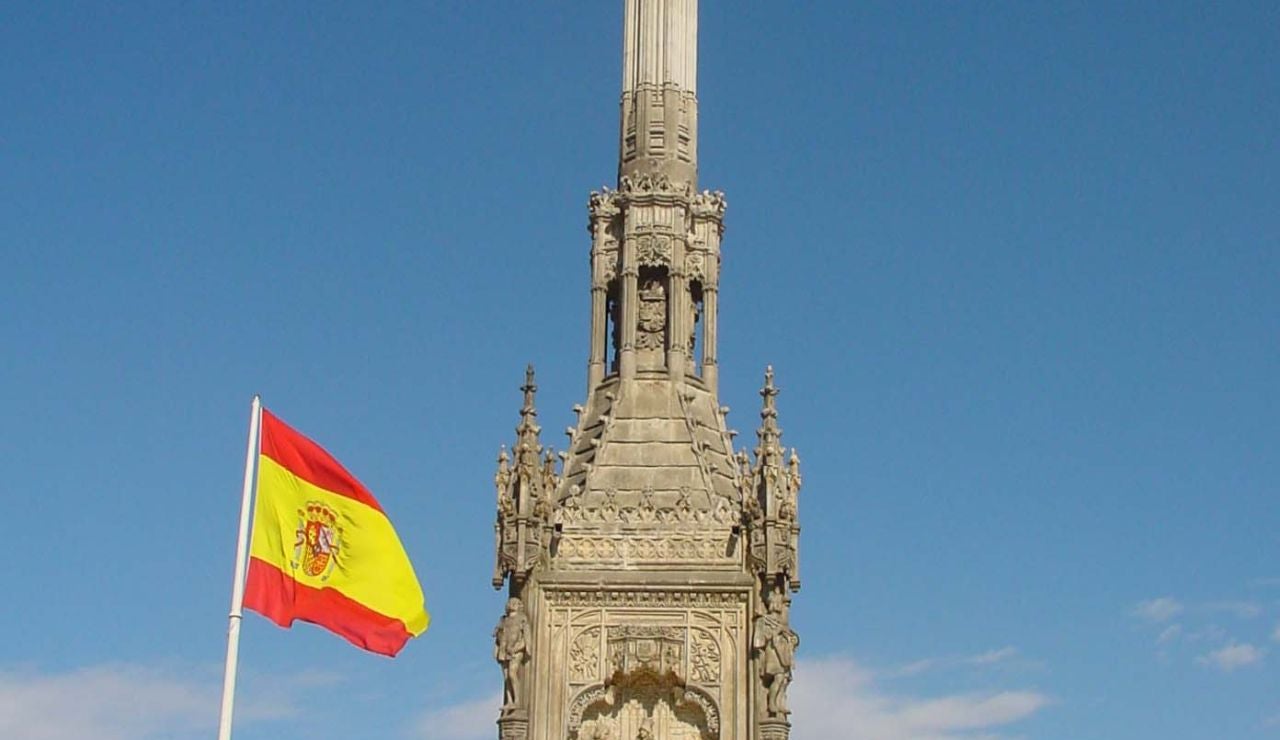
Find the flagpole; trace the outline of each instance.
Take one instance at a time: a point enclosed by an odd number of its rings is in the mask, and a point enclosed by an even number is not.
[[[252,398],[250,422],[243,483],[242,498],[228,633],[228,640],[219,728],[218,740],[230,740],[238,657],[239,637],[244,593],[251,500],[254,484],[254,464],[258,451],[258,443],[261,421],[261,403],[259,395]]]

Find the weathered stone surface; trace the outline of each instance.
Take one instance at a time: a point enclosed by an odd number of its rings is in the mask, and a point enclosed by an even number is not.
[[[697,0],[625,0],[622,120],[617,188],[592,193],[589,203],[591,318],[587,397],[559,457],[543,444],[537,418],[533,370],[528,369],[515,445],[501,451],[494,481],[497,494],[495,588],[506,587],[509,599],[495,636],[495,657],[504,669],[505,700],[498,726],[503,740],[782,740],[790,734],[786,698],[798,638],[788,622],[790,596],[799,587],[798,524],[799,458],[781,446],[772,369],[767,372],[755,454],[737,453],[717,393],[717,313],[725,202],[723,194],[697,190]]]

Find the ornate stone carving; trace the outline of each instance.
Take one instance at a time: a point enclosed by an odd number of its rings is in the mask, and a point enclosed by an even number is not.
[[[685,263],[685,274],[692,280],[701,281],[705,281],[706,255],[699,251],[691,251],[686,254]]]
[[[600,678],[600,643],[601,631],[599,627],[594,627],[584,632],[575,639],[570,649],[569,657],[570,669],[570,680],[574,682],[589,682]]]
[[[497,507],[500,518],[514,514],[514,503],[508,491],[511,480],[510,460],[505,445],[502,445],[498,459],[498,469],[494,480],[497,493]]]
[[[695,217],[723,219],[727,209],[727,203],[723,192],[705,190],[693,196],[691,204],[691,209]]]
[[[530,657],[531,634],[528,620],[524,613],[523,605],[519,598],[510,598],[507,602],[505,612],[494,631],[494,658],[501,665],[504,679],[504,711],[523,706],[527,699],[524,688],[524,677],[525,669]]]
[[[626,533],[593,535],[570,533],[563,534],[556,550],[556,559],[562,561],[657,563],[698,562],[730,562],[735,559],[729,549],[731,533],[726,530],[718,532],[673,534],[654,534]]]
[[[762,423],[757,433],[758,443],[755,449],[755,465],[750,467],[744,453],[739,454],[740,477],[749,546],[749,559],[753,569],[766,581],[780,577],[785,590],[800,590],[798,547],[800,528],[798,524],[798,495],[802,483],[799,455],[792,449],[790,461],[784,461],[784,448],[781,443],[782,432],[777,423],[776,397],[779,393],[771,367],[766,370],[765,385],[761,392],[764,402],[761,414]]]
[[[785,608],[784,597],[780,591],[770,590],[766,597],[766,611],[755,619],[752,644],[755,654],[756,664],[764,694],[764,710],[767,716],[785,716],[788,712],[786,698],[793,671],[795,651],[799,644],[799,637],[790,627]]]
[[[599,254],[600,274],[602,282],[607,283],[613,280],[618,275],[618,252],[616,242],[610,241],[602,248]]]
[[[589,197],[589,211],[592,224],[598,221],[607,221],[620,214],[619,199],[619,193],[603,186],[600,191],[593,191]]]
[[[640,301],[638,309],[638,331],[636,341],[636,348],[642,350],[662,350],[665,344],[666,310],[666,289],[661,280],[651,278],[641,288],[639,292]]]
[[[557,457],[551,449],[542,447],[534,400],[536,391],[533,368],[528,366],[523,387],[524,399],[514,448],[514,466],[504,446],[498,456],[498,468],[494,480],[497,496],[495,531],[496,557],[492,585],[500,589],[508,576],[520,580],[540,562],[545,561],[549,555],[554,509],[553,496],[561,481],[556,468]]]
[[[666,503],[657,501],[659,493],[647,488],[639,492],[639,498],[634,504],[623,506],[618,503],[618,491],[607,488],[593,505],[586,505],[580,490],[571,487],[557,512],[560,522],[566,525],[619,523],[628,524],[659,523],[663,524],[718,525],[726,528],[739,523],[739,517],[732,503],[722,496],[712,495],[709,509],[705,497],[696,505],[688,488],[675,492],[661,492]],[[672,494],[677,498],[671,502]]]
[[[548,591],[545,596],[552,606],[593,607],[638,607],[667,608],[732,609],[746,602],[748,597],[746,593],[740,591],[720,592],[649,590],[639,591],[604,591],[589,589],[585,590],[562,590]]]
[[[676,627],[622,625],[609,627],[607,636],[609,648],[610,670],[613,674],[629,674],[641,671],[648,671],[660,676],[670,673],[682,678],[685,629]]]
[[[603,685],[598,685],[584,690],[578,694],[570,704],[569,711],[568,728],[571,733],[579,733],[578,738],[583,738],[579,731],[583,726],[583,715],[587,707],[597,703],[603,702],[610,705],[613,703],[613,693]]]
[[[620,178],[619,185],[619,192],[628,195],[636,195],[655,194],[688,196],[693,190],[688,182],[672,182],[668,174],[640,172],[634,175],[626,175]]]
[[[704,630],[694,629],[690,635],[690,679],[696,683],[709,684],[717,684],[720,679],[720,647],[714,636]]]
[[[719,740],[721,724],[720,711],[714,699],[701,689],[685,687],[647,671],[631,676],[622,676],[617,683],[589,687],[575,696],[568,709],[567,726],[571,740],[606,738],[625,740],[648,738],[668,740]]]
[[[792,448],[779,507],[779,519],[788,522],[793,522],[797,520],[798,510],[798,495],[802,482],[799,466],[800,461],[796,450]]]
[[[640,266],[666,267],[671,265],[672,257],[672,237],[661,235],[644,235],[636,238],[636,258]]]
[[[695,688],[688,688],[681,697],[682,701],[699,706],[706,719],[706,736],[710,738],[718,738],[720,734],[720,713],[713,698],[705,692]]]

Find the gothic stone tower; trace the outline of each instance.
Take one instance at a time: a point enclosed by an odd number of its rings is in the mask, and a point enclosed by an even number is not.
[[[587,397],[569,434],[568,450],[557,455],[543,446],[536,418],[534,372],[528,369],[516,441],[510,456],[504,448],[498,460],[495,588],[509,591],[493,654],[503,668],[504,705],[497,723],[502,740],[783,740],[790,732],[786,698],[798,639],[788,622],[791,593],[799,589],[797,498],[801,480],[795,451],[787,459],[780,441],[772,370],[766,373],[755,454],[736,452],[717,393],[718,291],[725,201],[721,192],[697,191],[697,0],[626,0],[618,187],[591,194],[589,205],[591,310]]]

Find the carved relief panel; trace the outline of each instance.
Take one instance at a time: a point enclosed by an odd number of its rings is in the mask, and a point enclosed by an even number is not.
[[[559,704],[554,713],[564,734],[557,736],[552,728],[550,737],[584,740],[645,738],[683,740],[716,740],[738,736],[734,729],[746,714],[746,689],[721,680],[746,665],[748,647],[743,642],[746,633],[747,595],[735,593],[552,591],[544,593],[550,633],[547,643],[557,653],[545,667],[562,681],[546,698]],[[565,670],[555,671],[557,663]]]

